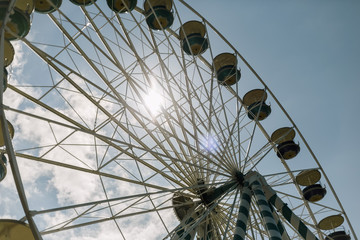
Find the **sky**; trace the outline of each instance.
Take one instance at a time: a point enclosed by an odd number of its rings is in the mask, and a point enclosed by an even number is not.
[[[350,0],[338,1],[334,0],[298,1],[229,1],[209,1],[191,1],[192,6],[216,27],[225,37],[243,56],[263,79],[293,119],[314,152],[328,176],[351,221],[355,231],[359,236],[360,230],[360,221],[358,217],[360,210],[358,202],[360,195],[357,187],[360,180],[360,165],[358,151],[358,135],[360,131],[358,105],[360,101],[360,44],[360,14],[360,2]]]
[[[360,180],[360,167],[357,151],[357,136],[360,130],[357,120],[359,116],[357,105],[360,101],[358,76],[360,76],[360,31],[358,27],[360,20],[360,2],[347,0],[339,1],[275,1],[241,0],[235,1],[193,0],[188,2],[196,10],[224,36],[250,64],[265,82],[295,122],[317,157],[330,180],[348,215],[356,233],[360,234],[359,205],[357,201],[360,195],[356,185]],[[70,200],[85,201],[92,197],[101,199],[101,186],[97,180],[80,175],[75,178],[85,183],[75,186],[71,191],[65,187],[74,177],[67,172],[51,168],[44,168],[39,165],[24,164],[23,177],[30,187],[34,187],[34,193],[64,203]],[[33,141],[44,146],[54,144],[54,140],[66,135],[71,129],[66,130],[52,126],[56,134],[50,138],[44,129],[49,128],[48,123],[32,128],[25,127],[31,124],[29,119],[20,119],[10,114],[7,116],[18,124],[17,131],[24,135],[15,139],[16,143],[30,144],[26,141]],[[94,120],[95,109],[87,107],[83,97],[64,91],[63,96],[67,97],[69,103],[84,111],[76,114],[66,107],[62,109],[69,117],[90,125]],[[16,46],[17,56],[13,64],[13,76],[22,76],[24,79],[12,78],[12,84],[27,80],[31,76],[38,76],[35,81],[40,84],[41,71],[28,70],[31,75],[27,76],[22,70],[23,60],[20,56],[30,56],[24,47]],[[33,108],[12,95],[7,95],[7,101],[24,108],[35,114],[48,117],[49,113],[39,108]],[[90,147],[86,146],[71,153],[92,167]],[[70,149],[65,148],[51,152],[47,157],[62,160],[59,156],[70,153]],[[91,140],[85,142],[83,134],[73,134],[72,142],[91,144]],[[136,190],[125,184],[124,186],[111,186],[111,190],[130,192]],[[10,174],[2,186],[2,191],[10,189]],[[41,26],[28,35],[29,40],[35,40]],[[16,195],[12,195],[2,198],[3,203],[12,204],[11,199]],[[31,183],[31,172],[38,172],[37,182]],[[55,97],[46,99],[50,105],[56,106]],[[43,192],[39,189],[41,180],[49,192]],[[101,231],[109,231],[109,225],[102,225]],[[2,216],[13,217],[11,212],[2,212]],[[61,82],[61,88],[75,90]],[[31,94],[38,97],[41,93],[34,89]],[[104,154],[105,149],[99,149],[97,154]],[[66,216],[59,213],[56,218],[60,219]],[[54,37],[50,35],[42,35],[44,39]],[[274,108],[271,117],[279,113]],[[73,76],[73,80],[81,82],[77,77]],[[241,81],[247,80],[245,73]],[[52,115],[53,120],[60,120]],[[109,106],[110,111],[117,112]],[[156,228],[150,224],[149,229]],[[212,45],[216,51],[221,51]],[[94,115],[87,115],[90,111]],[[114,192],[109,190],[109,195]],[[134,234],[139,231],[134,229]],[[38,151],[46,151],[45,148]],[[296,161],[307,161],[300,159]],[[47,50],[51,51],[51,46]],[[96,116],[101,120],[101,116]],[[74,235],[72,239],[77,239]]]

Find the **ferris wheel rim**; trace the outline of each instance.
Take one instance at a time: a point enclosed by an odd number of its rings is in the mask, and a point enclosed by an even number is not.
[[[297,130],[297,132],[300,136],[307,146],[309,149],[309,147],[306,142],[303,138],[300,132],[293,121],[291,120],[290,116],[288,116],[287,112],[286,112],[273,94],[267,87],[264,82],[263,83],[261,79],[254,70],[254,74],[259,77],[259,82],[260,81],[262,82],[264,86],[267,91],[277,103],[283,110],[284,112],[288,117],[290,122],[293,123],[293,127]],[[266,136],[269,141],[270,139],[270,138],[263,127],[262,127],[260,122],[258,121],[256,121],[257,125],[262,132],[263,130],[264,135]],[[238,94],[230,87],[226,87],[230,92],[236,96],[238,96]],[[247,64],[247,63],[238,52],[234,49],[233,49],[236,54],[242,59],[245,64]],[[323,173],[326,176],[321,167],[320,164],[314,156],[315,159],[318,164],[319,168]],[[287,168],[288,172],[292,174],[293,170],[290,170],[290,168]],[[211,26],[205,19],[201,17],[202,20],[206,22],[209,26]],[[180,0],[180,2],[186,3],[184,1]],[[210,65],[212,64],[208,63],[204,65]],[[15,88],[10,86],[11,90]],[[221,36],[223,38],[221,34],[218,33],[220,37]],[[313,154],[310,148],[309,151]],[[242,99],[238,98],[239,101],[242,101],[240,100]],[[248,67],[251,69],[252,69],[249,65]],[[291,177],[294,179],[294,176]],[[212,30],[216,31],[215,29]],[[229,43],[228,44],[232,47]],[[345,217],[347,218],[346,214]],[[336,193],[334,192],[333,192],[334,194]],[[344,210],[343,213],[345,213]]]

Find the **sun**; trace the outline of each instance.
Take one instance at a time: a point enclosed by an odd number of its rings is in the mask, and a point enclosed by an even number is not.
[[[164,99],[162,95],[158,92],[157,88],[154,87],[149,90],[149,92],[144,97],[144,101],[145,105],[149,111],[153,114],[156,114],[160,112],[163,105]]]

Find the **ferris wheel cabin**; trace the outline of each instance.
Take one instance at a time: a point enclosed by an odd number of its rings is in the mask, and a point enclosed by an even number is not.
[[[7,72],[6,68],[4,68],[3,77],[3,91],[4,93],[7,88],[8,78],[8,70]]]
[[[0,167],[0,183],[5,177],[7,172],[6,167],[7,163],[7,159],[4,154],[1,154]]]
[[[80,6],[88,6],[97,1],[95,0],[69,0],[74,4]]]
[[[320,171],[316,169],[311,169],[313,170],[305,170],[301,172],[296,176],[296,181],[298,185],[305,186],[305,187],[302,191],[304,197],[307,201],[312,202],[317,202],[323,199],[327,192],[325,188],[320,184],[322,183],[317,183],[320,181],[321,175]]]
[[[15,220],[1,219],[0,220],[0,225],[1,239],[18,240],[35,240],[35,239],[28,224],[26,224],[20,221]]]
[[[110,9],[117,13],[124,13],[132,11],[136,6],[137,2],[137,0],[107,0],[107,3]]]
[[[172,24],[174,20],[174,17],[172,13],[172,4],[173,4],[172,0],[148,0],[144,2],[144,10],[146,18],[146,21],[149,27],[154,30],[160,30],[169,28]]]
[[[248,112],[248,117],[252,120],[256,119],[259,121],[266,119],[270,114],[271,112],[271,107],[265,103],[265,102],[267,98],[267,94],[265,90],[259,89],[254,89],[245,94],[244,98],[243,96],[243,101],[246,106],[247,106]]]
[[[6,25],[7,29],[5,31],[5,39],[9,40],[13,40],[25,37],[29,33],[30,29],[30,14],[33,9],[33,2],[29,0],[23,0],[16,2],[12,12],[9,17],[9,20]],[[7,11],[9,1],[5,0],[0,0],[0,25],[3,25],[3,20]]]
[[[208,47],[208,41],[205,37],[206,32],[205,25],[202,23],[198,21],[189,21],[185,23],[180,27],[179,35],[182,43],[182,47],[183,51],[189,55],[198,55],[204,53]]]
[[[325,239],[326,240],[349,240],[351,239],[349,233],[348,235],[345,231],[341,230],[340,231],[336,231],[328,235]]]
[[[4,44],[4,67],[5,67],[9,66],[12,62],[14,58],[15,52],[15,51],[12,45],[9,41],[5,39]]]
[[[235,55],[230,53],[223,53],[216,56],[213,61],[213,65],[216,72],[217,80],[218,78],[218,83],[221,85],[229,85],[227,86],[233,85],[240,80],[241,75],[240,70],[237,69],[237,59]]]
[[[60,7],[62,3],[62,0],[49,0],[47,1],[43,0],[34,0],[35,7],[35,11],[39,13],[47,14],[56,11],[56,9]],[[51,3],[51,4],[48,2],[49,1],[52,2]]]
[[[295,133],[294,129],[288,127],[284,127],[277,130],[271,135],[271,141],[277,144],[277,156],[286,160],[294,158],[300,151],[300,146],[293,141],[294,137],[295,137]]]

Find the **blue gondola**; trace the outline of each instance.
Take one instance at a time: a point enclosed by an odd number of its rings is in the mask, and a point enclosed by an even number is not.
[[[325,197],[327,191],[326,190],[321,184],[314,184],[309,186],[308,186],[302,190],[304,198],[308,201],[313,202],[315,202],[319,201]]]
[[[269,104],[268,106],[265,102],[267,99],[267,94],[265,90],[261,89],[253,89],[245,94],[243,98],[243,103],[247,106],[248,112],[248,116],[251,120],[255,120],[256,119],[259,121],[266,119],[270,114],[271,112],[271,108]]]
[[[107,3],[110,9],[111,9],[115,12],[120,13],[125,13],[131,11],[135,8],[137,4],[137,0],[107,0]]]
[[[349,235],[344,231],[336,231],[328,235],[325,239],[326,240],[351,240],[350,235]]]
[[[3,91],[4,93],[7,88],[8,78],[8,70],[7,72],[6,68],[4,68],[3,77]]]
[[[278,149],[277,154],[277,155],[280,159],[281,157],[286,160],[293,158],[300,152],[300,146],[293,141],[287,141],[278,145],[277,148]]]
[[[7,172],[6,167],[7,163],[7,159],[4,154],[1,154],[0,171],[0,183],[5,177]]]
[[[94,3],[95,2],[97,1],[95,0],[71,0],[69,1],[76,5],[81,6],[88,6]]]
[[[148,25],[151,29],[156,30],[167,29],[173,24],[174,18],[172,11],[172,0],[148,0],[144,2],[144,10],[146,18],[146,21]]]
[[[216,72],[216,76],[219,84],[222,85],[227,85],[229,86],[234,84],[239,81],[241,77],[241,73],[239,69],[237,67],[237,59],[235,55],[230,53],[223,53],[216,56],[213,61],[213,65]]]
[[[248,116],[251,120],[257,119],[259,121],[263,120],[269,116],[271,112],[271,107],[265,103],[263,102],[256,102],[252,104],[251,104],[248,108],[249,111]]]
[[[172,200],[173,207],[175,214],[178,219],[178,220],[182,221],[189,211],[194,205],[193,200],[189,197],[184,195],[179,192],[175,192],[177,193],[174,193]]]
[[[280,128],[273,132],[271,136],[271,141],[277,144],[276,152],[278,157],[287,160],[295,157],[300,151],[300,146],[293,141],[294,138],[296,133],[295,133],[294,129],[293,129],[289,127],[282,127],[284,128]]]
[[[50,0],[52,4],[51,5],[48,1],[40,0],[34,0],[35,7],[35,11],[39,13],[48,14],[54,12],[58,7],[59,9],[62,3],[62,0]]]
[[[204,53],[208,48],[208,41],[205,37],[206,30],[204,24],[198,21],[189,21],[182,25],[180,29],[179,34],[183,51],[189,55],[193,55],[195,56]]]
[[[9,20],[6,25],[9,30],[10,28],[10,31],[6,31],[5,34],[5,39],[9,40],[13,40],[24,37],[29,33],[30,29],[30,15],[26,13],[15,7],[14,8],[11,15],[10,13]],[[4,1],[0,1],[0,27],[3,23],[3,20],[5,17],[8,5],[8,2]],[[11,34],[14,33],[15,35]]]

